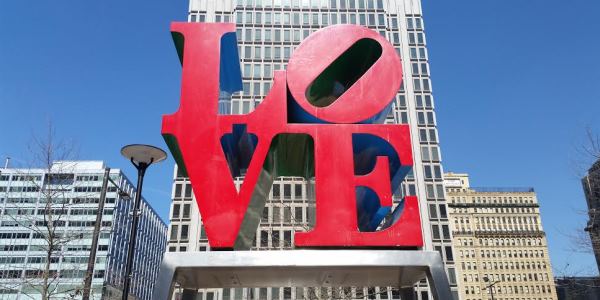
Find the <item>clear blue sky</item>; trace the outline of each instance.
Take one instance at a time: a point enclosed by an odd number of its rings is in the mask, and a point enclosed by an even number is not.
[[[595,0],[560,1],[556,0],[490,0],[436,1],[424,0],[424,12],[445,170],[471,173],[473,186],[534,186],[542,207],[542,218],[548,236],[552,261],[558,274],[596,274],[593,256],[573,252],[568,235],[585,224],[586,217],[579,212],[585,209],[585,200],[572,161],[577,158],[574,149],[583,139],[586,125],[599,130],[600,100],[600,2]],[[149,143],[166,148],[160,134],[161,115],[175,111],[179,102],[180,66],[169,34],[169,22],[186,20],[187,0],[67,1],[32,1],[2,0],[0,7],[0,158],[9,155],[18,163],[27,160],[26,147],[33,133],[41,134],[48,119],[53,120],[60,137],[76,141],[80,148],[79,159],[105,160],[112,168],[122,168],[134,181],[135,171],[119,154],[120,146],[130,143]],[[149,170],[144,194],[165,219],[168,211],[173,162],[169,160]]]

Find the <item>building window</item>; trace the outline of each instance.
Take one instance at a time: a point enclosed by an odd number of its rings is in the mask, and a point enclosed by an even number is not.
[[[182,225],[181,228],[181,240],[188,240],[189,229],[189,225]]]
[[[171,225],[171,230],[170,239],[173,240],[177,240],[178,232],[178,225]]]
[[[445,252],[447,261],[453,261],[453,256],[452,247],[448,246],[445,247]]]
[[[450,239],[450,236],[449,229],[448,225],[442,225],[443,237],[445,239]]]
[[[183,216],[181,217],[186,218],[190,218],[190,211],[191,205],[189,204],[184,204],[183,209]]]
[[[180,204],[174,204],[173,208],[172,217],[173,219],[178,218],[179,218],[180,212]]]
[[[440,239],[439,226],[440,225],[432,225],[432,229],[433,239],[439,240]]]
[[[207,239],[207,237],[205,229],[203,225],[202,224],[201,229],[200,239]]]
[[[291,218],[292,220],[291,213],[291,207],[284,207],[284,222],[287,223],[291,223]]]
[[[186,184],[185,189],[185,198],[191,198],[192,196],[192,188],[191,184]]]
[[[456,278],[455,269],[453,268],[448,268],[448,276],[450,284],[456,284]]]
[[[280,213],[281,207],[273,207],[272,209],[273,217],[273,221],[271,222],[278,224],[281,222],[281,218]]]
[[[434,204],[429,204],[429,210],[430,218],[435,219],[439,218],[438,217],[437,214],[436,205]]]
[[[440,217],[443,218],[447,218],[446,206],[445,204],[441,204],[439,205]]]
[[[266,231],[261,231],[260,234],[260,247],[268,247],[268,232]]]
[[[292,245],[291,231],[284,231],[284,247],[291,247]]]
[[[295,207],[295,219],[294,221],[298,223],[302,222],[303,220],[302,215],[302,211],[303,211],[302,207]]]
[[[272,242],[272,247],[278,248],[280,245],[280,236],[279,231],[273,231],[272,234],[272,239],[271,244]]]
[[[175,187],[175,198],[177,198],[181,197],[182,187],[182,185],[180,184],[176,184]]]

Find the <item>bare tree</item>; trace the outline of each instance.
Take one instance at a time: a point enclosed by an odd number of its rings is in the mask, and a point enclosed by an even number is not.
[[[30,253],[44,253],[38,256],[30,254],[27,261],[23,263],[23,272],[12,273],[13,280],[8,284],[4,284],[4,289],[20,290],[22,295],[45,300],[60,298],[72,298],[79,293],[82,287],[81,274],[81,262],[65,257],[65,252],[82,246],[77,241],[90,236],[83,226],[67,228],[69,207],[82,201],[71,197],[75,178],[73,173],[75,153],[75,147],[72,143],[57,139],[52,123],[49,123],[46,133],[41,137],[34,135],[29,148],[31,157],[30,165],[13,171],[11,185],[6,191],[6,202],[5,211],[2,217],[5,224],[9,222],[17,232],[33,236],[32,241],[38,241],[29,246]],[[61,270],[56,266],[61,262]]]
[[[586,140],[579,149],[581,156],[589,161],[591,160],[592,163],[600,159],[600,135],[594,131],[591,127],[586,127]]]

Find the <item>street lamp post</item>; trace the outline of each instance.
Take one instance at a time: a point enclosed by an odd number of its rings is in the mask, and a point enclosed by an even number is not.
[[[490,290],[491,298],[491,300],[494,300],[494,293],[493,286],[499,282],[500,281],[496,281],[492,282],[491,281],[488,277],[483,277],[483,279],[485,282],[491,282],[491,284],[487,285],[486,288]]]
[[[141,200],[142,189],[143,181],[146,169],[152,164],[165,160],[167,156],[166,152],[159,148],[149,145],[134,144],[125,146],[121,150],[121,154],[132,162],[138,172],[138,178],[133,211],[132,216],[133,217],[130,229],[130,233],[125,274],[125,281],[123,287],[122,299],[127,300],[129,295],[129,290],[132,274],[132,270],[137,233],[137,229],[140,213],[139,209]]]

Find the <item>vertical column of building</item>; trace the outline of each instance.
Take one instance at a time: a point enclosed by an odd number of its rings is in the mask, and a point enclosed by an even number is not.
[[[441,163],[441,158],[430,76],[429,60],[426,43],[425,30],[420,1],[409,1],[398,0],[386,2],[389,21],[389,27],[388,40],[393,43],[402,58],[404,75],[403,85],[397,96],[394,111],[394,117],[397,123],[408,124],[411,129],[414,163],[414,167],[404,184],[404,195],[418,195],[420,202],[425,249],[438,251],[442,257],[446,266],[449,279],[454,294],[456,294],[456,281],[452,243],[452,234],[449,227],[446,202],[443,181],[443,169]],[[425,298],[426,291],[422,290],[421,297]]]
[[[205,241],[201,244],[206,244],[206,235],[200,234],[200,218],[196,204],[193,198],[192,187],[187,177],[183,177],[177,171],[176,167],[175,172],[172,195],[172,202],[170,212],[170,227],[168,237],[168,252],[202,251],[207,249],[199,247],[201,240]]]
[[[140,299],[151,299],[154,281],[156,281],[159,269],[166,246],[166,225],[146,200],[143,197],[140,207],[140,218],[137,229],[137,240],[134,254],[133,275],[130,288],[130,293]]]
[[[110,177],[123,191],[127,193],[127,198],[117,197],[120,201],[117,201],[114,208],[113,227],[111,237],[109,254],[107,258],[107,270],[104,296],[111,300],[117,298],[121,295],[124,278],[124,271],[125,267],[131,220],[130,215],[133,207],[131,199],[135,196],[135,192],[132,186],[119,170],[111,170]]]

